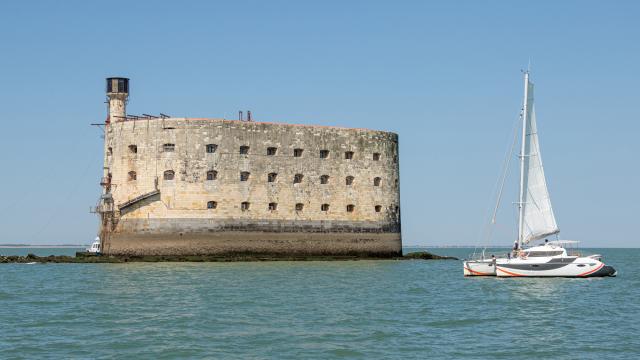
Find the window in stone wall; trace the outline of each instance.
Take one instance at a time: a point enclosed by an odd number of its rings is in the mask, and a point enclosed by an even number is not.
[[[373,185],[377,187],[380,186],[381,182],[381,178],[379,177],[375,177],[373,183]]]
[[[398,188],[399,182],[397,178],[396,180],[395,178],[394,183],[395,188]]]
[[[354,212],[355,208],[355,205],[351,204],[349,204],[348,206],[347,204],[346,211],[349,212]]]
[[[272,202],[268,204],[268,210],[271,211],[276,211],[277,209],[278,204],[274,202]]]
[[[248,181],[250,176],[250,173],[248,172],[241,172],[240,175],[240,181]]]
[[[275,156],[277,153],[277,147],[268,147],[267,150],[267,155],[270,156]]]
[[[302,203],[296,203],[295,208],[296,211],[303,211],[304,207],[304,204]]]
[[[165,171],[164,172],[164,177],[163,175],[164,180],[174,180],[175,174],[176,173],[172,170],[167,170]]]
[[[113,151],[112,147],[108,147],[107,152],[107,153],[110,157],[113,153]]]
[[[345,159],[349,160],[353,159],[353,157],[354,153],[352,151],[349,151],[345,152]]]
[[[133,181],[137,180],[137,175],[135,171],[132,171],[128,172],[128,179],[129,181]]]
[[[248,211],[250,207],[250,203],[248,202],[242,202],[241,205],[241,210],[244,211]]]
[[[320,183],[323,184],[328,184],[329,182],[329,176],[327,175],[322,175],[320,178]]]
[[[322,204],[321,207],[321,211],[326,212],[330,211],[329,210],[329,204]]]
[[[320,150],[320,158],[325,159],[329,157],[329,150]]]
[[[175,144],[169,143],[167,143],[163,145],[163,151],[166,152],[174,152],[175,150]]]
[[[379,153],[373,153],[373,161],[379,161],[380,159],[381,154]]]
[[[215,153],[217,149],[218,145],[216,144],[207,144],[206,147],[206,153]]]
[[[293,182],[294,184],[299,183],[301,183],[303,179],[303,175],[301,174],[295,174],[294,176],[294,180]]]
[[[209,170],[211,171],[207,171],[207,179],[208,181],[215,180],[217,179],[217,175],[218,175],[217,171],[213,170]]]
[[[130,153],[135,154],[137,153],[137,145],[129,145],[128,148]]]
[[[249,146],[243,145],[244,146],[240,146],[240,154],[245,155],[247,155],[249,151]]]
[[[295,148],[297,149],[294,149],[294,157],[301,157],[303,152],[303,149],[299,148]]]
[[[399,156],[395,155],[393,157],[393,163],[397,163],[398,161],[398,157]]]
[[[217,207],[217,202],[215,201],[208,201],[207,204],[207,209],[216,209]]]
[[[375,205],[375,209],[374,207],[376,213],[380,213],[381,212],[382,206],[380,205]]]
[[[268,176],[268,182],[275,182],[277,177],[277,173],[269,173]]]
[[[347,176],[345,180],[346,184],[347,185],[349,186],[353,184],[354,178],[353,176]]]

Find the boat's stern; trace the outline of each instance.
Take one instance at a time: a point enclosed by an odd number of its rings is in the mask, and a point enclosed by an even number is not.
[[[463,263],[463,268],[464,276],[496,276],[496,272],[495,267],[492,260],[464,260]]]

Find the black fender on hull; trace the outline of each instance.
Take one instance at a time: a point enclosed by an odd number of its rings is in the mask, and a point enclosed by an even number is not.
[[[595,272],[586,276],[587,277],[614,277],[617,275],[617,271],[611,266],[606,265],[602,267],[602,268]]]

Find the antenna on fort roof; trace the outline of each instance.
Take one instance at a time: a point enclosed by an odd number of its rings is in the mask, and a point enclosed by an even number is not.
[[[251,111],[249,109],[247,112],[247,121],[250,121],[248,122],[252,121],[251,115]]]
[[[106,91],[108,103],[108,116],[106,122],[122,120],[126,119],[126,106],[129,96],[129,79],[120,77],[112,77],[106,79]]]
[[[239,111],[239,120],[242,121],[243,121],[243,112],[241,111]]]

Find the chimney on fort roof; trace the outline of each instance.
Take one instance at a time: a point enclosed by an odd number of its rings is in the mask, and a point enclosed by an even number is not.
[[[129,79],[120,77],[111,77],[106,79],[106,92],[108,100],[108,121],[114,121],[123,120],[126,116],[126,105],[129,95]]]

